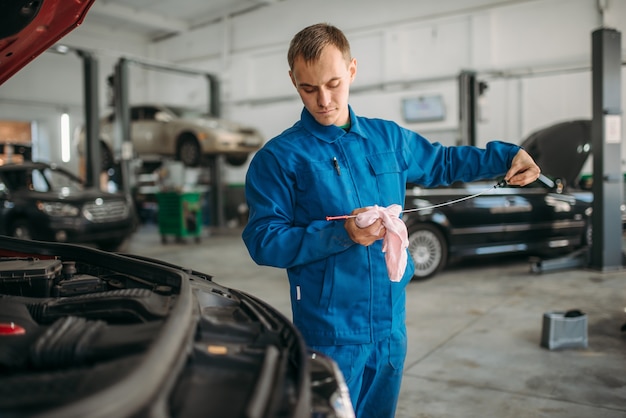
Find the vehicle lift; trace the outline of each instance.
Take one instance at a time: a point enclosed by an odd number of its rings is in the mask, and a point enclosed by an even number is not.
[[[621,165],[622,118],[621,113],[621,33],[615,29],[601,28],[592,32],[592,98],[593,118],[591,126],[594,181],[592,187],[593,196],[592,237],[592,245],[584,247],[562,257],[547,259],[536,257],[530,257],[531,272],[538,273],[574,268],[587,268],[603,271],[613,271],[623,269],[621,206],[623,202],[624,182]],[[463,71],[459,77],[460,127],[460,143],[464,145],[475,145],[475,126],[477,99],[485,88],[476,80],[476,74],[470,71]]]
[[[621,111],[621,32],[608,28],[601,28],[592,32],[592,123],[591,132],[594,180],[592,186],[593,197],[592,234],[592,244],[560,258],[548,259],[531,258],[531,272],[538,273],[573,268],[587,268],[604,272],[621,270],[623,266],[621,206],[623,202],[623,177],[621,165],[622,118]]]
[[[220,116],[221,110],[219,98],[220,94],[219,81],[215,75],[203,72],[141,61],[134,59],[120,58],[115,67],[115,74],[112,80],[112,104],[114,108],[116,135],[121,139],[121,166],[122,190],[126,193],[130,193],[129,177],[130,173],[130,161],[132,157],[132,148],[130,144],[130,110],[128,96],[129,65],[137,65],[143,68],[205,77],[208,83],[209,113],[216,117]],[[86,141],[86,183],[90,186],[97,184],[100,174],[100,148],[98,144],[99,121],[98,72],[98,64],[93,54],[86,50],[71,48],[83,61]],[[224,201],[222,182],[222,174],[224,162],[224,156],[218,156],[211,160],[210,168],[211,206],[210,210],[213,227],[221,227],[225,226]]]

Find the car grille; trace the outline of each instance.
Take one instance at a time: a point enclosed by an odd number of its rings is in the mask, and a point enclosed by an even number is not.
[[[124,201],[104,201],[100,204],[90,203],[84,205],[83,212],[87,219],[95,223],[101,223],[122,220],[128,217],[128,207]]]

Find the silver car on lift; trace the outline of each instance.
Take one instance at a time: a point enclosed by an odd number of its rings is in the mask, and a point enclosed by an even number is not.
[[[135,157],[145,161],[160,161],[166,158],[175,159],[190,167],[200,166],[205,160],[223,154],[227,163],[234,166],[241,166],[246,162],[250,154],[257,150],[263,145],[264,139],[256,128],[209,115],[206,111],[188,107],[152,103],[131,105],[130,110],[130,139]],[[112,167],[115,146],[115,114],[111,113],[101,119],[99,136],[103,170]],[[79,154],[85,155],[85,136],[83,131],[78,136],[77,147]]]

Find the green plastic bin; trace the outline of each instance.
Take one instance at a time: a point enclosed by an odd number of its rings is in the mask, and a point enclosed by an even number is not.
[[[202,227],[201,193],[189,191],[182,192],[176,191],[163,191],[156,194],[158,206],[158,223],[161,240],[164,245],[167,241],[167,236],[174,236],[179,242],[189,237],[194,237],[196,242],[200,242]]]

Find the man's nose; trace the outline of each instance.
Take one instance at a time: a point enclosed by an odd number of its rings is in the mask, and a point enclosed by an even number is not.
[[[321,107],[325,107],[330,104],[330,96],[331,96],[329,91],[325,89],[320,89],[318,93],[318,105]]]

